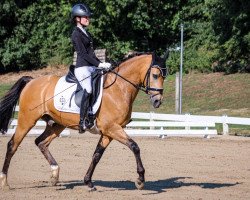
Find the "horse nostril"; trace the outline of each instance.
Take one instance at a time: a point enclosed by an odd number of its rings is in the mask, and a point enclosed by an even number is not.
[[[161,101],[158,99],[156,99],[153,104],[154,108],[157,108],[161,105]]]

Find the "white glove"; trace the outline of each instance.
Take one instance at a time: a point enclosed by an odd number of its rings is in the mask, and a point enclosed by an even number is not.
[[[104,63],[100,63],[98,66],[98,67],[108,69],[111,67],[111,64],[106,62],[102,62]]]

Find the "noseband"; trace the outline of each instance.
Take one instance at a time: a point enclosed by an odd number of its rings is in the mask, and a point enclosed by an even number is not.
[[[154,91],[159,92],[159,94],[162,94],[163,92],[163,88],[160,88],[150,87],[150,76],[152,68],[156,68],[159,69],[160,73],[161,71],[161,76],[164,78],[167,76],[163,74],[163,72],[162,68],[158,65],[152,64],[152,62],[145,76],[143,83],[147,82],[146,83],[146,85],[145,86],[141,86],[144,90],[144,91],[147,95],[149,92],[150,91]],[[158,94],[154,94],[156,95],[152,95],[154,96],[158,95]]]

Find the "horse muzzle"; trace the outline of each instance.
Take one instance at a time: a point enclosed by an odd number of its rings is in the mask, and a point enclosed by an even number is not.
[[[152,104],[154,108],[159,108],[162,102],[163,97],[162,94],[158,93],[159,94],[150,95],[151,104]]]

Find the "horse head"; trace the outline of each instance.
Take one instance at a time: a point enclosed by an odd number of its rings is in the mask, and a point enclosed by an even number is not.
[[[154,108],[158,108],[161,105],[163,97],[163,89],[164,79],[166,78],[167,74],[166,60],[167,60],[169,54],[168,50],[163,57],[157,56],[154,52],[152,55],[152,60],[151,64],[148,69],[143,82],[144,88],[145,86],[146,93],[150,95],[151,104],[152,104]]]

